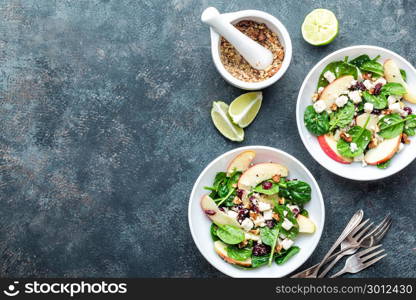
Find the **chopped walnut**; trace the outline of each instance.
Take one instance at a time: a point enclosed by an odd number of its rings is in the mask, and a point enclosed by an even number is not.
[[[276,253],[280,253],[281,249],[282,251],[283,246],[281,244],[277,244],[279,245],[276,245],[275,250]]]
[[[363,79],[367,80],[371,80],[372,76],[372,73],[363,73],[362,76]]]
[[[233,199],[233,203],[238,205],[239,204],[243,203],[242,202],[242,200],[238,197],[237,196]]]
[[[280,217],[279,214],[275,213],[273,213],[272,216],[272,218],[279,222],[280,221]]]
[[[403,133],[402,136],[402,143],[406,144],[410,144],[411,140],[410,142],[410,139],[409,139],[407,134]]]
[[[249,231],[249,232],[253,234],[258,235],[260,234],[260,230],[258,229],[253,229]]]
[[[283,197],[281,197],[278,202],[280,202],[278,203],[282,205],[285,204],[285,198]]]
[[[369,144],[368,147],[371,149],[376,148],[378,144],[378,140],[375,138],[373,138]]]
[[[344,132],[341,132],[340,134],[340,138],[347,142],[352,142],[352,137],[348,135]]]
[[[249,216],[250,214],[250,218],[254,220],[257,219],[258,215],[258,214],[252,211],[250,211]]]
[[[333,103],[330,108],[332,111],[336,111],[338,108],[338,106],[334,103]]]
[[[280,182],[281,176],[279,175],[274,175],[272,178],[273,181],[277,183]]]
[[[245,240],[244,241],[238,244],[239,249],[240,248],[243,248],[247,246],[248,242],[249,241]]]

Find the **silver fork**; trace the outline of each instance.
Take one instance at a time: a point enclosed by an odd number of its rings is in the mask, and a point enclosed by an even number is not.
[[[386,256],[388,254],[384,254],[380,256],[377,256],[385,251],[384,249],[374,252],[373,251],[381,247],[381,243],[380,245],[374,246],[359,252],[351,256],[347,259],[345,264],[342,270],[331,276],[331,278],[338,277],[346,273],[357,273],[370,266],[374,264]],[[374,257],[375,259],[369,260]]]
[[[354,241],[354,237],[357,239],[362,236],[364,233],[368,231],[369,225],[362,231],[363,234],[357,235],[357,232],[369,221],[367,220],[359,224],[352,232],[348,237],[350,242],[348,245],[341,246],[341,251],[338,252],[328,257],[324,263],[324,264],[341,255],[346,252],[353,251],[351,254],[353,254],[357,251],[359,247],[363,247],[368,248],[378,244],[390,228],[392,222],[391,220],[391,216],[388,215],[383,219],[381,223],[377,226],[365,236],[357,242]],[[309,278],[313,277],[315,271],[319,264],[317,264],[309,268],[290,277],[293,278]],[[335,263],[333,263],[322,272],[326,272],[318,277],[323,277]]]
[[[354,248],[350,247],[360,243],[362,247],[370,247],[378,244],[381,239],[382,239],[389,229],[391,225],[391,216],[389,215],[382,220],[382,222],[366,235],[362,236],[373,226],[373,222],[369,225],[362,229],[364,225],[368,223],[369,219],[363,222],[359,225],[354,230],[341,244],[341,251],[346,250],[336,256],[336,257],[317,278],[323,278],[333,267],[337,262],[345,256],[354,254],[358,251],[358,247]]]

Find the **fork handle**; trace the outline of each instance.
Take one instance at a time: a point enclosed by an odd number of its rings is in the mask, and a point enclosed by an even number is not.
[[[319,274],[318,278],[323,278],[333,267],[338,261],[346,255],[347,254],[342,253],[342,254],[337,255],[335,259],[331,262],[321,274]]]
[[[347,273],[346,269],[343,269],[341,270],[335,274],[329,277],[331,278],[335,278],[340,276],[346,273]]]

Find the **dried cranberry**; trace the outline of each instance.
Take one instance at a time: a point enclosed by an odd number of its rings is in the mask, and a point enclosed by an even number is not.
[[[372,114],[380,115],[381,114],[381,110],[379,109],[373,109]]]
[[[262,244],[257,244],[253,247],[253,251],[252,254],[255,256],[261,256],[265,255],[270,252],[270,247],[266,245]]]
[[[382,85],[381,83],[378,83],[374,86],[373,95],[379,95],[381,91]]]
[[[355,86],[354,85],[354,89],[358,89],[362,91],[365,91],[366,89],[365,85],[361,82],[357,82]]]
[[[262,183],[262,185],[263,189],[268,190],[272,188],[273,184],[270,182],[266,181]]]
[[[259,213],[260,213],[260,211],[257,205],[252,204],[251,208],[254,212]]]
[[[239,210],[238,214],[237,219],[240,223],[247,217],[248,217],[249,213],[249,210],[247,209],[243,209]]]
[[[274,227],[274,220],[268,220],[266,221],[265,222],[267,227],[271,229],[272,228]]]
[[[292,212],[296,217],[298,215],[300,211],[299,210],[298,208],[294,208],[293,207]]]
[[[205,210],[205,213],[208,215],[214,215],[217,213],[213,210]]]
[[[243,196],[243,192],[244,192],[242,189],[238,189],[236,195],[237,193],[237,198],[238,196],[241,200]]]
[[[404,107],[404,109],[402,110],[406,111],[409,115],[412,114],[412,109],[409,107]]]

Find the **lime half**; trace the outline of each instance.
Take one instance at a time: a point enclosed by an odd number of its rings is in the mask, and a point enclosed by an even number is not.
[[[233,123],[228,113],[229,106],[225,103],[220,101],[216,101],[218,102],[213,102],[212,110],[211,111],[211,115],[213,122],[215,126],[220,132],[223,135],[227,138],[233,141],[239,141],[237,142],[243,141],[244,137],[244,130]]]
[[[252,92],[246,93],[241,95],[234,100],[232,102],[229,107],[228,111],[230,116],[234,123],[238,125],[239,127],[244,128],[248,126],[255,118],[258,113],[262,103],[262,92]]]
[[[303,37],[305,41],[313,45],[318,46],[326,45],[330,43],[334,40],[338,33],[338,21],[334,13],[329,10],[319,8],[321,9],[316,9],[311,12],[306,16],[301,28]]]

